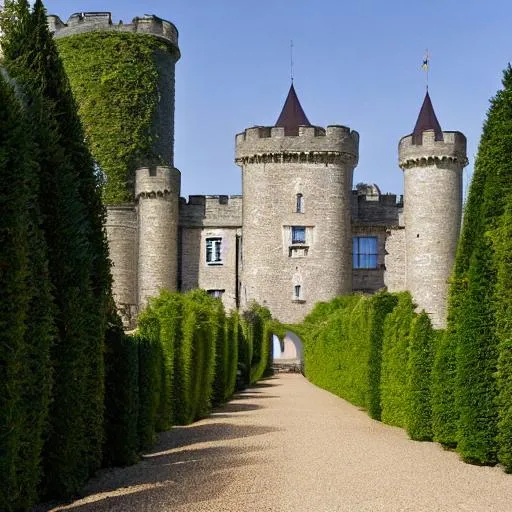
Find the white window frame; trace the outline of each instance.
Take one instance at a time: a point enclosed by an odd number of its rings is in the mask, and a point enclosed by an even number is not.
[[[214,236],[216,237],[207,237],[205,241],[205,256],[207,265],[212,265],[210,266],[219,265],[223,265],[222,250],[222,237]]]

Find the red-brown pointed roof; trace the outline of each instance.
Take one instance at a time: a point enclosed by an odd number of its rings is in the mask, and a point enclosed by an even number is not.
[[[277,127],[283,127],[285,130],[285,135],[298,136],[299,126],[303,125],[307,126],[311,126],[311,125],[300,103],[292,83],[287,97],[280,115],[275,125]]]
[[[443,141],[443,135],[441,127],[434,111],[433,106],[428,91],[427,92],[419,114],[415,127],[414,127],[412,140],[413,144],[422,145],[422,132],[429,130],[433,130],[435,134],[435,140],[439,141]]]

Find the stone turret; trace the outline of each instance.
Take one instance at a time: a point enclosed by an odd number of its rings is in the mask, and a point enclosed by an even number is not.
[[[461,132],[442,132],[427,91],[413,134],[401,138],[399,145],[399,165],[404,172],[404,213],[406,248],[406,288],[410,291],[419,311],[423,309],[430,315],[433,325],[437,328],[443,328],[446,324],[448,281],[452,270],[460,230],[462,207],[462,168],[467,165],[466,146],[466,138]]]
[[[328,300],[340,294],[351,293],[351,235],[350,206],[353,170],[358,160],[358,133],[343,126],[328,126],[324,129],[310,124],[302,108],[292,85],[282,112],[275,126],[249,128],[236,136],[236,162],[242,169],[243,195],[243,227],[241,304],[243,308],[252,300],[267,305],[278,319],[285,322],[296,322],[302,320],[316,302]]]
[[[178,242],[178,227],[180,184],[180,172],[176,169],[168,167],[158,167],[154,168],[141,168],[136,171],[136,199],[138,210],[138,303],[139,309],[143,309],[147,302],[148,298],[157,296],[162,288],[175,292],[177,288]]]

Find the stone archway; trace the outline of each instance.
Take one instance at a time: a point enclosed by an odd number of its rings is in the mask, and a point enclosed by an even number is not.
[[[273,365],[277,370],[302,371],[304,359],[304,354],[303,343],[299,336],[291,331],[286,331],[286,333],[282,340],[275,335],[273,336],[274,349]]]

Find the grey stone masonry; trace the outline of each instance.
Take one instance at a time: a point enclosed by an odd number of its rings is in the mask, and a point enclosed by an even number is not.
[[[218,294],[227,310],[235,309],[237,304],[237,294],[238,282],[240,277],[237,273],[237,257],[237,248],[240,244],[242,223],[242,196],[221,196],[190,196],[187,202],[183,197],[180,201],[181,259],[181,290],[185,291],[196,288],[204,289],[213,294]],[[207,239],[220,239],[221,261],[213,262],[207,262]]]
[[[146,15],[142,17],[135,17],[131,24],[113,23],[110,12],[82,12],[71,15],[66,24],[57,15],[48,15],[47,18],[49,28],[56,38],[67,37],[78,34],[95,31],[102,31],[125,32],[149,34],[162,40],[173,46],[179,59],[178,34],[178,29],[170,22],[153,15]]]
[[[113,295],[125,328],[134,329],[138,310],[137,305],[137,252],[138,248],[137,239],[137,213],[134,204],[111,206],[107,207],[106,231],[109,245],[109,255],[112,262]]]
[[[443,141],[435,141],[434,130],[423,131],[421,144],[413,144],[411,136],[402,138],[399,145],[399,164],[404,172],[404,194],[405,248],[406,252],[405,279],[406,287],[410,292],[419,310],[425,310],[430,316],[434,327],[443,328],[446,324],[448,283],[452,270],[460,230],[462,207],[462,169],[467,164],[465,136],[459,132],[443,132]]]

